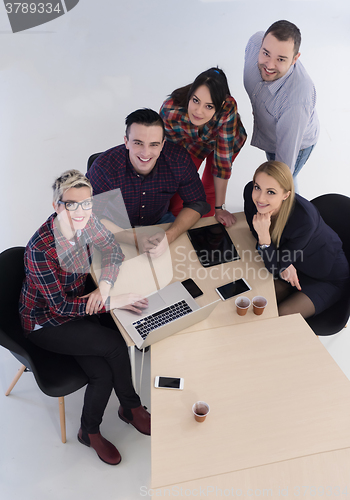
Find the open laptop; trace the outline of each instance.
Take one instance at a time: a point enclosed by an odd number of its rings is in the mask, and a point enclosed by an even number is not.
[[[220,299],[203,307],[200,307],[180,282],[174,282],[148,297],[149,306],[140,314],[133,313],[132,311],[120,309],[114,309],[113,313],[139,349],[142,349],[190,326],[207,318],[220,301]]]

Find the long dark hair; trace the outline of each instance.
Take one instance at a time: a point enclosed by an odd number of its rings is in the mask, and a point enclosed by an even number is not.
[[[190,99],[199,87],[203,85],[208,86],[212,101],[215,107],[215,112],[219,111],[223,103],[228,95],[231,95],[225,73],[216,66],[205,71],[196,77],[193,83],[177,89],[172,92],[170,96],[173,100],[175,105],[186,108],[187,109]]]

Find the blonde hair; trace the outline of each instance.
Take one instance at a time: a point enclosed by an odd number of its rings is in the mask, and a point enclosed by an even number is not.
[[[275,219],[270,227],[271,241],[278,247],[280,242],[281,236],[289,217],[294,204],[295,196],[295,191],[293,179],[291,172],[287,165],[284,163],[276,161],[267,161],[258,167],[253,176],[253,182],[255,183],[256,176],[261,172],[263,172],[275,179],[284,191],[286,193],[290,191],[290,195],[283,203]]]
[[[80,171],[72,169],[65,172],[59,177],[55,180],[52,186],[53,190],[53,201],[56,205],[60,201],[64,193],[69,189],[75,187],[75,188],[86,187],[90,188],[91,197],[93,190],[90,182]]]

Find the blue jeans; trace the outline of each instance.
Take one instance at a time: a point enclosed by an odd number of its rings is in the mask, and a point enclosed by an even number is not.
[[[166,212],[156,223],[156,224],[160,224],[174,222],[176,217],[169,211],[170,212]]]
[[[298,187],[296,179],[296,177],[308,159],[315,145],[310,146],[310,147],[300,150],[298,155],[296,161],[293,174],[293,178],[295,187],[295,192],[298,192]],[[266,152],[266,154],[267,160],[271,161],[275,160],[275,153],[270,153]]]
[[[300,150],[298,155],[296,161],[293,174],[293,177],[296,177],[308,159],[315,145],[310,146],[310,147]],[[275,160],[275,153],[271,153],[267,152],[266,153],[267,160]]]

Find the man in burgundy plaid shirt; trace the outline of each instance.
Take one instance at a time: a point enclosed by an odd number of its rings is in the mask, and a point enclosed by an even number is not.
[[[141,241],[141,250],[147,252],[155,258],[163,253],[168,245],[184,232],[196,223],[199,218],[210,210],[201,181],[189,154],[183,147],[165,141],[164,124],[159,114],[150,109],[139,109],[128,115],[126,119],[126,134],[124,140],[124,144],[110,149],[99,156],[88,171],[87,175],[93,187],[95,195],[109,191],[120,190],[132,226],[144,226],[172,222],[171,226],[165,231],[166,237],[161,233],[148,237]],[[177,191],[183,200],[183,208],[176,218],[168,210],[170,200]],[[108,219],[118,226],[118,221],[109,211],[100,213],[98,215]]]

